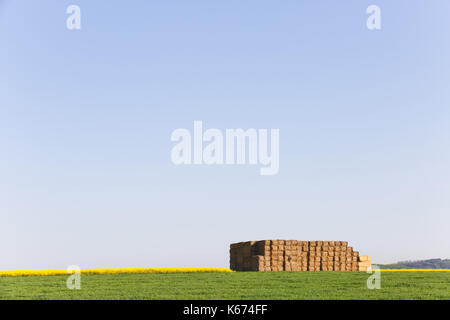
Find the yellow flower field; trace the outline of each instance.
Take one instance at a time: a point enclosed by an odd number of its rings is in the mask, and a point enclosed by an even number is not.
[[[215,268],[197,267],[192,268],[116,268],[94,269],[81,269],[80,272],[82,274],[156,274],[179,273],[188,273],[211,272],[233,272],[232,270],[225,268]],[[72,273],[65,270],[22,270],[0,271],[0,276],[43,276],[62,275],[66,275]]]
[[[210,268],[204,267],[182,268],[174,268],[169,267],[167,268],[115,268],[93,269],[81,269],[79,273],[84,275],[91,274],[157,274],[180,273],[230,272],[235,272],[227,268]],[[66,275],[73,273],[66,270],[51,269],[47,270],[20,270],[0,271],[0,276],[43,276]],[[450,269],[374,269],[371,271],[394,272],[449,272]]]

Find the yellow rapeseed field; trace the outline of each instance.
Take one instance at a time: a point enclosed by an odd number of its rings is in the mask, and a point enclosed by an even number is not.
[[[94,269],[81,269],[80,272],[82,274],[151,274],[184,273],[214,272],[233,272],[232,270],[225,268],[208,268],[204,267],[184,268],[172,268],[116,268]],[[73,273],[73,271],[61,270],[57,270],[52,269],[48,270],[22,270],[0,271],[0,276],[42,276],[65,275]]]
[[[81,269],[79,273],[84,275],[91,274],[157,274],[180,273],[219,272],[235,272],[227,268],[209,268],[205,267],[179,268],[169,267],[167,268],[115,268],[93,269]],[[47,270],[20,270],[0,271],[0,276],[43,276],[66,275],[75,273],[72,271],[53,269]],[[394,272],[450,272],[450,269],[374,269],[371,271]]]

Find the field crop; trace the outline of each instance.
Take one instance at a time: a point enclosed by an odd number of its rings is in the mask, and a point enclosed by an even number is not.
[[[450,299],[450,272],[393,272],[385,271],[381,272],[381,289],[368,290],[366,280],[371,275],[364,272],[270,272],[180,273],[158,274],[91,274],[81,275],[81,290],[69,290],[66,286],[67,275],[43,276],[0,276],[0,299],[164,299]]]

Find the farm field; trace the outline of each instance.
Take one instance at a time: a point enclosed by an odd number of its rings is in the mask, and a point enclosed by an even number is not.
[[[381,290],[369,290],[366,286],[366,280],[370,275],[364,272],[268,272],[202,273],[144,274],[81,275],[81,290],[70,290],[66,288],[67,276],[58,275],[54,276],[26,276],[14,277],[6,276],[0,277],[0,299],[158,299],[184,299],[188,300],[217,299],[378,299],[450,299],[450,272],[381,272]]]

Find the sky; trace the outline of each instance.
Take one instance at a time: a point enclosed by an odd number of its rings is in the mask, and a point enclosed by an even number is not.
[[[376,263],[433,258],[449,258],[450,246],[450,25],[448,1],[371,0],[327,1],[271,0],[171,1],[0,0],[0,270],[63,268],[76,264],[82,268],[123,267],[229,267],[229,243],[262,239],[343,240]],[[204,128],[280,129],[280,162],[278,175],[261,176],[256,165],[173,165],[171,133],[180,127],[193,131],[194,120],[202,120]],[[81,30],[67,30],[67,6],[75,4],[81,8]],[[374,4],[381,8],[381,30],[367,30],[367,6]]]

